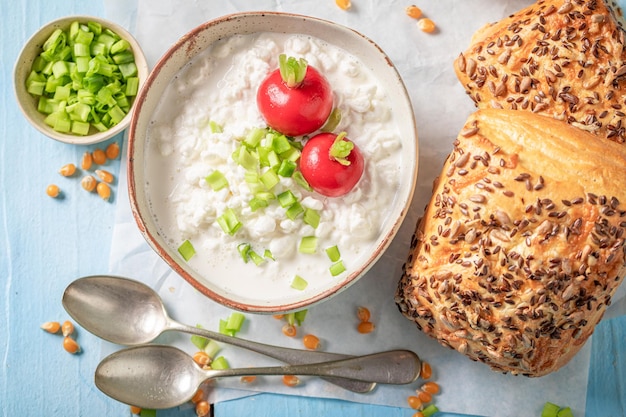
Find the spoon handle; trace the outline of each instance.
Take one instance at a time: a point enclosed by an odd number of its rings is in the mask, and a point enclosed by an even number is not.
[[[342,378],[348,378],[353,380],[370,381],[386,384],[407,384],[413,382],[420,376],[421,362],[419,358],[414,352],[406,350],[393,350],[373,354],[328,362],[299,365],[287,365],[271,367],[242,368],[206,371],[206,378],[215,378],[231,376],[260,375],[303,375]]]
[[[196,335],[249,350],[281,361],[293,365],[298,365],[311,364],[352,358],[354,356],[328,352],[316,351],[307,351],[270,345],[230,336],[204,329],[190,326],[171,320],[168,330],[175,330]],[[329,376],[324,379],[336,385],[348,390],[359,393],[366,393],[372,391],[376,385],[374,381],[351,379]]]

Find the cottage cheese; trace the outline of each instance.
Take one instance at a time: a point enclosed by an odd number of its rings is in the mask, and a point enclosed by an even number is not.
[[[186,238],[192,241],[197,253],[188,263],[201,272],[216,289],[252,299],[275,299],[283,294],[288,298],[292,279],[297,273],[309,282],[306,292],[327,286],[329,280],[340,280],[348,272],[333,278],[328,269],[331,264],[323,249],[337,244],[348,271],[370,257],[385,222],[395,220],[385,217],[397,193],[401,163],[401,142],[388,97],[368,69],[346,51],[309,36],[269,33],[228,37],[205,51],[184,68],[170,84],[153,118],[149,132],[146,177],[151,179],[146,190],[159,227],[171,246],[176,249]],[[230,157],[250,129],[266,126],[256,107],[256,93],[258,86],[268,73],[278,66],[277,60],[280,53],[304,58],[326,76],[333,90],[335,106],[341,110],[342,120],[335,132],[344,131],[360,148],[365,160],[365,171],[356,188],[343,197],[330,198],[302,189],[290,178],[282,178],[277,190],[290,189],[301,201],[302,206],[320,211],[321,222],[315,230],[300,218],[292,221],[285,216],[285,210],[277,204],[253,212],[247,203],[253,197],[244,179],[245,170]],[[268,248],[276,259],[257,266],[250,262],[245,265],[237,250],[237,244],[248,242],[260,255]],[[233,209],[244,226],[232,237],[223,232],[215,220],[228,208]],[[220,170],[228,179],[229,187],[216,192],[203,179],[214,170]],[[300,238],[313,235],[319,237],[317,254],[298,253]],[[208,122],[214,122],[223,127],[222,133],[212,133]]]

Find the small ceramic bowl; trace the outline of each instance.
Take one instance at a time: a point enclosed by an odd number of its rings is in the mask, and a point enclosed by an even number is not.
[[[139,84],[140,90],[148,75],[149,69],[143,51],[134,37],[123,27],[113,22],[98,17],[79,15],[60,18],[44,25],[28,39],[19,55],[14,67],[14,90],[20,109],[28,121],[40,132],[53,139],[66,143],[87,145],[104,141],[118,134],[128,127],[131,118],[132,110],[135,106],[134,101],[131,109],[121,121],[106,131],[99,131],[92,126],[87,135],[82,136],[56,131],[44,122],[46,115],[37,110],[38,98],[30,94],[26,88],[26,80],[31,71],[34,60],[42,52],[43,44],[56,29],[68,30],[72,22],[77,21],[81,23],[94,22],[101,24],[103,28],[108,28],[130,43],[138,70]]]
[[[281,313],[301,310],[334,296],[357,282],[384,253],[399,229],[411,202],[417,175],[418,144],[414,113],[405,86],[391,61],[375,43],[353,30],[334,23],[316,18],[277,12],[250,12],[225,16],[201,25],[182,37],[157,63],[140,94],[129,130],[128,168],[130,201],[133,214],[141,232],[149,244],[169,265],[172,269],[204,295],[232,309],[258,313]],[[370,73],[388,99],[389,110],[378,117],[376,112],[363,117],[394,120],[398,141],[395,166],[382,168],[377,173],[384,175],[391,170],[399,172],[386,178],[393,177],[392,194],[382,207],[378,205],[377,213],[383,218],[365,243],[355,238],[358,253],[342,273],[331,277],[326,266],[318,273],[318,266],[307,260],[288,261],[287,279],[279,278],[273,262],[284,262],[277,257],[259,267],[236,256],[237,235],[225,242],[198,242],[195,255],[188,262],[177,252],[185,236],[174,236],[177,222],[171,196],[180,188],[173,178],[186,168],[177,161],[169,166],[163,151],[180,155],[197,151],[189,149],[189,141],[203,141],[203,131],[196,138],[194,130],[177,126],[176,120],[188,120],[187,116],[178,116],[184,107],[195,116],[199,114],[200,125],[205,126],[211,106],[223,109],[225,104],[215,105],[210,93],[215,91],[237,97],[231,105],[238,116],[257,113],[253,91],[241,94],[228,90],[230,84],[223,72],[229,73],[236,66],[254,71],[265,66],[240,62],[237,50],[249,51],[244,36],[266,36],[277,39],[285,34],[300,39],[294,44],[306,44],[311,37],[319,40],[319,54],[330,54],[338,47],[353,58],[338,61]],[[175,95],[188,89],[208,107],[195,103],[185,106],[186,99]],[[293,288],[289,281],[299,272],[308,282],[307,288]],[[340,201],[348,210],[358,204],[348,199],[324,202],[329,205]],[[320,247],[315,255],[323,265],[331,265]],[[219,225],[213,223],[205,232],[220,233]],[[262,243],[251,241],[252,247],[263,253]],[[369,201],[379,201],[376,192],[369,191]],[[254,91],[257,80],[243,83]],[[156,125],[165,130],[163,134],[153,133]],[[282,47],[278,47],[267,55],[277,56]],[[263,40],[254,40],[249,45],[265,44]],[[221,160],[231,160],[229,150]],[[167,141],[166,150],[159,142],[163,139]],[[213,90],[196,92],[207,86]],[[377,147],[379,142],[373,138],[372,146]],[[201,233],[199,239],[206,239],[207,233]],[[204,175],[208,175],[213,168],[209,166]],[[372,158],[368,163],[377,164],[376,158]],[[236,75],[236,82],[244,78]]]

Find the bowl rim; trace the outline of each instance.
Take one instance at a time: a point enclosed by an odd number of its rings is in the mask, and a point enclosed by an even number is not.
[[[399,230],[407,214],[414,196],[419,164],[419,145],[415,115],[408,91],[397,69],[384,51],[372,40],[356,30],[335,22],[311,16],[287,12],[263,11],[249,11],[228,14],[207,21],[193,28],[177,40],[160,58],[149,75],[143,88],[138,95],[136,107],[131,118],[128,137],[127,169],[128,175],[127,180],[131,211],[140,232],[149,245],[166,263],[170,268],[202,294],[224,306],[240,311],[265,314],[284,313],[308,308],[338,294],[358,281],[378,260],[389,246]],[[403,102],[410,107],[412,116],[410,122],[414,148],[410,178],[407,182],[410,188],[405,194],[398,218],[392,220],[378,239],[372,254],[347,277],[322,291],[312,294],[308,297],[291,302],[286,302],[279,305],[244,302],[233,299],[212,290],[195,277],[192,269],[184,266],[182,260],[177,260],[171,255],[175,250],[160,242],[158,227],[152,225],[152,231],[149,222],[153,223],[152,212],[143,213],[139,200],[146,197],[137,195],[138,186],[135,182],[136,147],[138,141],[146,139],[136,137],[140,114],[153,83],[167,64],[168,60],[183,47],[189,53],[195,46],[194,38],[207,29],[223,22],[250,17],[263,17],[272,16],[316,22],[349,32],[374,46],[394,74],[402,93]],[[180,71],[184,64],[174,71]],[[402,174],[408,175],[409,171]],[[143,217],[148,216],[149,220]]]
[[[24,43],[15,61],[13,68],[13,85],[14,95],[21,113],[30,124],[41,133],[50,138],[64,143],[80,145],[89,145],[105,141],[125,130],[130,124],[133,111],[136,106],[138,94],[133,101],[130,110],[118,124],[105,131],[82,136],[62,133],[54,130],[43,122],[44,116],[31,106],[37,100],[25,90],[24,83],[35,57],[27,53],[31,49],[32,43],[43,43],[50,35],[55,28],[61,28],[66,29],[74,21],[84,22],[89,21],[95,21],[112,30],[130,43],[134,54],[139,76],[139,91],[143,86],[149,74],[149,68],[146,57],[138,41],[126,28],[115,22],[98,16],[86,15],[71,15],[58,18],[48,22],[38,28]]]

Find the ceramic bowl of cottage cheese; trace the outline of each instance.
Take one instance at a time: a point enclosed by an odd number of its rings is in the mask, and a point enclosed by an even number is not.
[[[158,62],[139,95],[129,131],[128,171],[131,207],[138,226],[150,246],[184,279],[209,298],[232,309],[258,313],[275,313],[301,310],[329,298],[350,287],[374,265],[388,247],[400,227],[411,202],[417,175],[418,141],[413,110],[403,82],[389,58],[373,41],[346,27],[312,17],[276,12],[252,12],[228,15],[198,26],[180,39]],[[333,132],[344,132],[363,154],[364,172],[355,187],[342,197],[327,197],[311,190],[298,174],[298,153],[315,132],[301,137],[286,137],[268,129],[255,101],[258,88],[267,74],[277,68],[280,54],[304,60],[326,77],[332,89],[333,107],[341,117]],[[290,151],[279,154],[296,163],[286,175],[271,157],[271,148],[278,138],[291,144]]]

